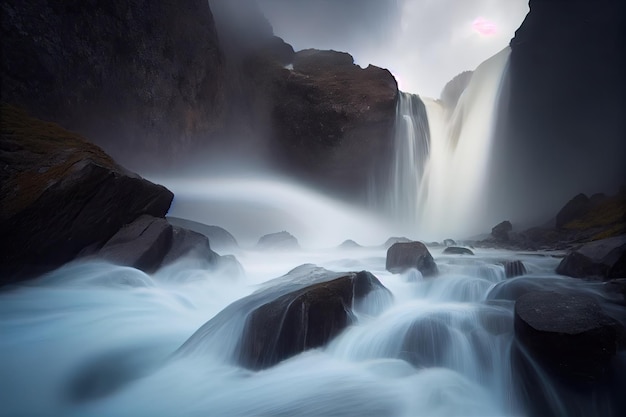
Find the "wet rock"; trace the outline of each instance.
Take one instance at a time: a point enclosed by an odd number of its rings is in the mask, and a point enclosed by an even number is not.
[[[35,119],[12,107],[2,105],[0,165],[5,167],[1,174],[0,195],[0,283],[4,284],[21,280],[57,267],[70,260],[87,247],[99,247],[108,240],[124,225],[144,214],[162,218],[169,208],[174,194],[165,188],[147,181],[117,165],[106,153],[83,138],[56,125]]]
[[[425,367],[442,366],[447,351],[447,347],[451,342],[450,330],[446,324],[437,318],[425,318],[417,320],[409,327],[403,341],[401,351],[401,357],[413,365],[419,368]]]
[[[505,242],[509,241],[509,234],[512,230],[512,224],[508,221],[503,221],[492,228],[491,234],[496,240]]]
[[[164,266],[184,257],[191,256],[204,261],[209,265],[215,265],[224,258],[216,254],[211,248],[209,240],[205,235],[180,227],[174,226],[172,229],[172,242],[166,254],[163,258],[160,266]]]
[[[622,235],[585,244],[576,249],[571,251],[566,255],[558,266],[556,272],[560,274],[578,278],[598,278],[602,279],[613,278],[622,278],[626,276],[626,235]]]
[[[409,242],[405,243],[399,242],[394,244],[387,250],[386,263],[386,269],[393,273],[400,273],[408,269],[415,268],[419,270],[424,277],[435,276],[438,272],[438,268],[432,256],[424,244],[420,242]]]
[[[208,238],[212,249],[219,252],[222,251],[231,251],[238,248],[238,244],[235,238],[226,230],[218,226],[208,225],[202,223],[180,218],[170,216],[166,216],[170,224],[194,231],[202,234]]]
[[[546,291],[524,293],[516,302],[514,323],[516,338],[528,349],[529,353],[547,369],[564,380],[579,382],[595,381],[601,378],[607,373],[612,359],[616,354],[624,330],[616,321],[605,314],[594,299],[584,295],[562,294]]]
[[[509,260],[502,262],[505,270],[505,275],[507,278],[511,278],[523,275],[525,275],[527,272],[526,268],[523,262],[519,260]]]
[[[412,240],[405,237],[391,237],[382,245],[387,249],[388,249],[396,243],[407,243],[412,242]]]
[[[294,236],[289,233],[285,231],[280,231],[282,232],[273,233],[265,235],[261,237],[256,245],[257,249],[268,250],[275,250],[296,249],[300,248],[299,244],[297,240]]]
[[[453,255],[451,254],[458,255],[474,255],[474,254],[470,249],[462,247],[454,246],[448,246],[450,247],[446,247],[443,251],[444,254],[448,254]]]
[[[247,317],[239,350],[240,354],[239,361],[245,367],[256,370],[270,367],[283,360],[306,350],[322,346],[335,337],[352,322],[350,310],[353,302],[361,299],[375,289],[384,289],[379,280],[368,272],[350,273],[330,281],[311,285],[284,295],[253,310]]]
[[[446,239],[443,241],[443,245],[448,247],[449,246],[454,246],[458,244],[452,239]]]

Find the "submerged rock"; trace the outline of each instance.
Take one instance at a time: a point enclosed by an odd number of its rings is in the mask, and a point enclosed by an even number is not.
[[[72,259],[87,246],[100,246],[108,240],[124,225],[144,214],[162,218],[169,208],[174,195],[164,187],[149,182],[119,166],[103,151],[83,138],[56,125],[35,119],[12,107],[2,105],[0,164],[5,167],[1,175],[0,196],[0,284],[14,282],[55,268]]]
[[[567,381],[581,382],[594,381],[603,377],[608,371],[610,363],[622,342],[624,330],[619,323],[605,314],[593,298],[583,295],[563,294],[547,291],[525,293],[515,303],[515,333],[517,338],[528,350],[531,355],[550,371]]]
[[[280,231],[282,232],[273,233],[265,235],[261,237],[256,245],[257,249],[270,250],[297,249],[301,248],[297,240],[294,236],[289,233],[285,231]]]
[[[393,273],[400,273],[408,269],[415,268],[419,270],[424,277],[435,276],[438,272],[438,268],[432,256],[424,244],[420,242],[410,242],[404,243],[400,242],[394,244],[388,249],[386,259],[386,269]]]
[[[566,255],[558,266],[556,272],[560,274],[578,278],[599,278],[603,279],[612,278],[626,278],[626,235],[622,235],[585,244],[576,249],[571,251]]]
[[[473,251],[467,248],[455,246],[447,246],[443,251],[444,254],[468,255],[474,255]]]

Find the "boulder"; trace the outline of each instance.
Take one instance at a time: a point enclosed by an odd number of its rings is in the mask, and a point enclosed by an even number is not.
[[[226,230],[218,226],[208,225],[194,221],[171,216],[167,216],[168,222],[173,225],[181,227],[202,234],[208,238],[212,249],[218,251],[231,251],[238,248],[238,243],[234,237]]]
[[[557,273],[577,278],[598,278],[602,279],[613,278],[622,278],[626,277],[626,235],[622,235],[585,244],[569,252],[563,259],[556,269]]]
[[[447,254],[452,255],[452,254],[457,255],[474,255],[473,251],[467,248],[455,246],[448,246],[443,250],[443,254]]]
[[[447,347],[452,341],[449,326],[441,320],[436,318],[426,317],[414,321],[408,329],[403,340],[401,350],[401,355],[402,359],[406,360],[414,366],[420,368],[425,368],[437,366],[443,366],[447,351]]]
[[[386,269],[393,273],[400,273],[409,269],[414,268],[418,269],[424,277],[435,276],[438,272],[438,268],[432,256],[424,244],[420,242],[399,242],[394,244],[388,249],[386,259]]]
[[[211,354],[225,355],[223,360],[233,360],[250,369],[264,369],[305,350],[323,346],[355,320],[354,311],[370,310],[364,302],[372,296],[384,295],[376,301],[387,300],[385,307],[391,303],[392,295],[370,272],[333,272],[307,263],[292,270],[283,276],[264,283],[258,291],[231,304],[197,330],[177,351],[177,355]],[[240,339],[233,341],[233,335],[241,335]]]
[[[454,246],[458,244],[452,239],[448,238],[443,241],[443,245],[446,246]]]
[[[160,266],[164,266],[186,256],[191,256],[203,260],[210,266],[214,266],[222,262],[227,263],[231,262],[230,258],[221,257],[212,250],[209,239],[205,235],[180,227],[172,226],[172,238],[171,245],[163,258]],[[237,265],[238,263],[235,258],[231,257]]]
[[[144,214],[162,218],[169,208],[174,194],[165,188],[147,181],[116,164],[106,153],[80,136],[67,131],[57,125],[32,118],[22,111],[3,104],[1,116],[0,164],[2,168],[0,189],[0,284],[15,282],[53,269],[74,258],[80,251],[89,246],[99,247],[108,240],[124,225]]]
[[[526,268],[523,262],[519,260],[509,260],[502,262],[505,270],[505,274],[506,278],[511,278],[523,275],[525,275],[527,272]]]
[[[347,239],[349,240],[346,240],[339,245],[339,248],[346,249],[352,249],[361,248],[363,247],[353,240]]]
[[[407,243],[412,242],[412,240],[405,237],[390,237],[383,245],[385,249],[388,249],[396,243]]]
[[[496,240],[500,241],[505,242],[509,241],[509,234],[512,230],[512,224],[508,221],[503,221],[492,228],[491,234]]]
[[[264,369],[306,350],[323,346],[353,322],[350,312],[353,301],[360,299],[376,288],[384,288],[377,278],[367,271],[356,273],[350,273],[334,280],[309,286],[303,289],[291,292],[259,307],[250,313],[246,321],[240,347],[240,363],[251,369]]]
[[[594,299],[585,295],[571,294],[562,294],[548,291],[528,292],[518,298],[515,305],[514,320],[515,334],[517,339],[539,363],[552,373],[565,381],[578,382],[592,382],[603,378],[609,370],[611,360],[615,356],[620,345],[624,330],[619,323],[605,314]]]
[[[278,232],[265,235],[260,238],[256,246],[257,249],[268,250],[276,250],[295,249],[299,249],[299,244],[297,240],[294,236],[289,233],[285,231],[280,231],[282,232]]]

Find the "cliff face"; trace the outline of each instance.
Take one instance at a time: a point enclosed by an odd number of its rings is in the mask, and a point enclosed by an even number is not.
[[[177,1],[169,0],[155,2],[144,0],[85,0],[75,1],[39,0],[32,1],[8,0],[2,3],[2,101],[27,109],[35,116],[55,121],[88,136],[122,161],[126,161],[130,153],[140,150],[148,157],[168,159],[193,147],[221,128],[224,96],[222,81],[224,77],[221,53],[211,11],[206,0]]]
[[[501,167],[511,179],[509,186],[518,193],[539,202],[551,202],[555,209],[558,201],[580,192],[613,191],[626,180],[626,132],[624,114],[626,107],[626,83],[625,33],[626,5],[621,0],[573,1],[531,0],[529,13],[512,40],[509,73],[509,109],[504,118],[506,142]]]

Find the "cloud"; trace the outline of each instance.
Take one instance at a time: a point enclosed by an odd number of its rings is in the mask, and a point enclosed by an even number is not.
[[[312,47],[316,48],[341,50],[351,53],[360,66],[372,64],[389,69],[398,79],[402,90],[438,98],[444,85],[457,74],[466,70],[473,70],[483,61],[507,46],[515,31],[521,24],[528,11],[527,0],[258,0],[259,5],[274,28],[274,32],[293,45],[296,50]],[[495,33],[489,36],[478,33],[472,26],[479,17],[495,24]]]

